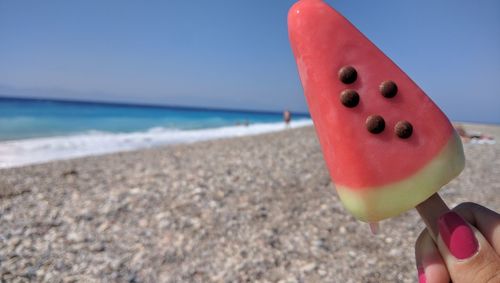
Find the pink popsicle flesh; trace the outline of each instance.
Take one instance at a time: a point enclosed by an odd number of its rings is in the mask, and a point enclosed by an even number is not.
[[[289,37],[308,105],[329,171],[344,205],[360,220],[372,222],[394,216],[414,207],[434,193],[460,173],[464,166],[464,156],[461,142],[447,117],[423,91],[393,62],[345,18],[321,0],[301,0],[290,9],[288,17]],[[397,88],[395,95],[391,98],[380,85],[391,81]],[[358,101],[344,100],[343,94],[347,91],[356,92]],[[353,81],[346,80],[352,74],[343,72],[346,66],[354,70],[356,75]],[[377,119],[372,116],[377,116],[383,120],[384,128]],[[408,124],[412,130],[408,137]]]

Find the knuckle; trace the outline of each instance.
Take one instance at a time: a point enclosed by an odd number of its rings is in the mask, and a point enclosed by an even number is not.
[[[485,281],[487,283],[496,283],[500,282],[500,272],[498,269],[494,274]]]
[[[495,283],[499,283],[500,281],[500,262],[496,261],[492,261],[485,263],[476,273],[476,278],[479,280],[475,282]]]

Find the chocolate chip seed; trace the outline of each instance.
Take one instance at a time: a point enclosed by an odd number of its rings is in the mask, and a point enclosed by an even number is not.
[[[381,116],[377,115],[370,115],[366,120],[366,125],[367,129],[370,133],[377,134],[381,133],[384,130],[385,126],[385,122],[383,118]]]
[[[344,66],[339,70],[338,75],[339,79],[345,84],[350,84],[357,80],[357,71],[351,66]]]
[[[342,91],[340,97],[341,103],[345,106],[349,108],[352,108],[358,105],[359,101],[359,96],[357,92],[354,90],[349,89]]]
[[[396,84],[392,81],[385,81],[380,84],[379,89],[383,97],[390,98],[394,97],[397,94],[398,90],[398,88]]]
[[[405,121],[399,121],[395,126],[394,130],[396,135],[400,138],[402,139],[406,139],[410,137],[412,134],[413,130],[413,126],[409,122]]]

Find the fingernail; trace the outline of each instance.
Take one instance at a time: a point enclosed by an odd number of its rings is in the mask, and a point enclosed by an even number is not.
[[[463,218],[453,211],[450,211],[440,216],[438,220],[439,233],[443,241],[446,245],[453,256],[458,259],[466,259],[475,254],[478,250],[478,244],[473,231]]]
[[[423,267],[417,267],[418,275],[418,279],[419,281],[417,282],[422,283],[426,283],[425,271]]]

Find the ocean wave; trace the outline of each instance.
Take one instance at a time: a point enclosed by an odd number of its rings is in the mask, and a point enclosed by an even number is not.
[[[83,134],[9,141],[0,142],[0,168],[7,168],[58,160],[125,151],[158,146],[185,143],[224,138],[259,134],[284,130],[286,126],[281,122],[279,123],[263,123],[215,128],[208,129],[184,130],[155,127],[143,132],[123,133],[112,133],[92,130]],[[312,121],[308,119],[294,121],[290,124],[290,128],[312,125]]]

